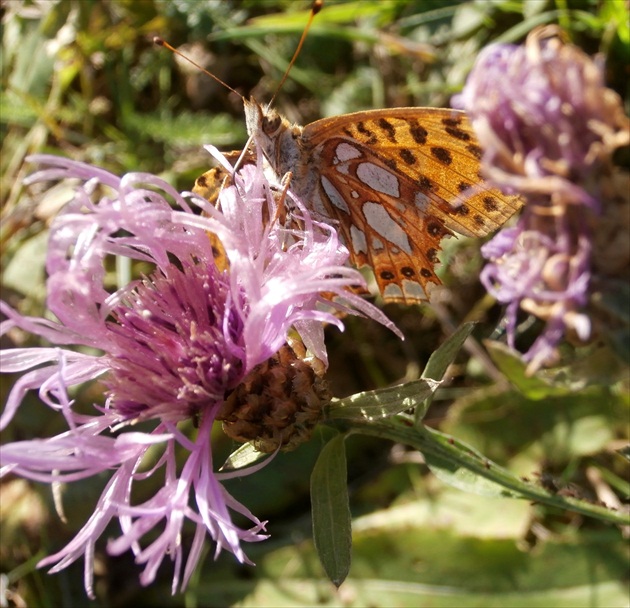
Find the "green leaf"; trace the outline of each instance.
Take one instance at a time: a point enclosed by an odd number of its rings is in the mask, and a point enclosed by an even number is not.
[[[619,39],[624,46],[627,53],[630,42],[630,37],[629,14],[627,3],[621,2],[606,2],[601,5],[601,11],[599,17],[603,25],[609,28],[616,27],[616,33]]]
[[[415,447],[423,454],[426,462],[437,477],[455,487],[483,495],[494,496],[517,497],[576,512],[608,522],[629,525],[630,519],[626,513],[619,512],[589,501],[551,493],[540,486],[520,478],[508,470],[487,459],[473,448],[454,438],[427,427],[411,427],[405,424],[394,424],[391,418],[384,421],[354,420],[351,425],[345,424],[343,430],[379,437]]]
[[[519,353],[500,342],[485,339],[484,343],[494,363],[513,385],[519,389],[527,398],[534,400],[544,399],[550,397],[568,395],[574,391],[570,386],[553,384],[543,379],[540,374],[529,376],[526,371],[527,365]]]
[[[363,392],[332,402],[327,411],[327,419],[369,420],[385,418],[416,407],[435,392],[440,383],[431,379],[423,379],[392,387]]]
[[[441,380],[448,367],[454,360],[465,341],[473,330],[475,323],[464,323],[436,350],[432,353],[422,374],[422,378],[430,378],[434,380]]]
[[[422,379],[431,379],[435,381],[441,381],[449,366],[454,360],[464,343],[474,328],[475,323],[465,323],[458,328],[439,348],[432,353],[422,374]],[[433,392],[424,402],[420,407],[416,408],[415,417],[417,424],[423,419],[431,403],[433,396]]]
[[[380,0],[354,0],[356,1],[337,4],[332,3],[324,5],[324,10],[320,11],[315,18],[313,29],[320,25],[356,23],[360,19],[373,19],[390,20],[396,8],[392,3],[384,3]],[[250,20],[251,24],[267,30],[282,27],[286,27],[297,33],[302,32],[310,14],[310,10],[291,13],[284,12],[255,17]]]
[[[311,476],[311,497],[314,544],[321,562],[327,575],[335,586],[339,587],[348,574],[350,568],[352,539],[351,532],[351,520],[348,495],[344,435],[338,435],[329,441],[322,450]]]
[[[423,455],[425,462],[431,471],[437,478],[453,487],[469,492],[484,496],[510,496],[514,497],[519,496],[504,486],[480,474],[474,469],[480,466],[489,469],[496,466],[471,447],[449,436],[432,429],[424,428],[423,431],[427,440],[433,442],[433,449],[423,449]],[[443,451],[438,448],[447,444],[451,449]],[[458,453],[454,453],[454,449],[458,449]]]
[[[526,474],[546,466],[558,466],[582,456],[592,456],[603,450],[607,452],[609,442],[616,436],[623,436],[625,429],[623,422],[627,417],[627,406],[622,397],[612,388],[594,385],[582,388],[578,393],[541,399],[528,399],[516,389],[490,387],[478,390],[454,402],[449,409],[440,428],[445,432],[475,446],[488,458],[506,464]]]
[[[3,279],[3,287],[12,289],[21,294],[44,299],[45,293],[45,261],[48,244],[48,232],[44,231],[23,242],[22,246],[18,249],[6,268]]]
[[[269,457],[269,454],[256,450],[254,446],[250,443],[246,443],[237,448],[226,460],[219,470],[221,472],[233,471],[247,467],[252,465],[264,458]]]

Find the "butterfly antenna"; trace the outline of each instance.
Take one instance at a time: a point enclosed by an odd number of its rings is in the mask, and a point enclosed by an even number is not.
[[[323,0],[314,0],[314,1],[311,7],[309,18],[299,41],[298,45],[290,62],[279,84],[268,105],[271,106],[287,78],[291,69],[293,66],[301,50],[309,30],[313,22],[314,18],[320,11],[323,7]]]
[[[152,39],[154,43],[159,46],[163,46],[176,55],[182,58],[197,68],[205,74],[226,88],[240,97],[244,102],[244,97],[234,89],[218,77],[210,72],[183,53],[179,51],[160,37],[157,36]]]

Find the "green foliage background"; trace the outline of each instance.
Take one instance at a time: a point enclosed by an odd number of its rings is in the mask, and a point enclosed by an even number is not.
[[[64,489],[65,524],[55,514],[49,489],[12,478],[2,482],[0,564],[8,605],[49,606],[278,606],[282,605],[417,606],[628,606],[628,548],[623,529],[572,513],[512,499],[489,498],[452,489],[430,474],[419,452],[374,438],[351,437],[346,441],[354,544],[349,577],[338,591],[326,578],[312,548],[308,477],[328,434],[324,430],[296,452],[280,456],[260,473],[231,484],[229,490],[261,519],[269,519],[270,541],[245,548],[257,567],[239,566],[229,554],[213,562],[212,549],[186,594],[170,596],[171,568],[164,566],[155,585],[142,589],[132,557],[109,558],[100,544],[97,556],[97,601],[88,602],[83,591],[81,562],[52,577],[34,567],[40,558],[64,546],[88,516],[104,479]],[[209,164],[204,142],[229,150],[245,143],[241,100],[151,43],[157,34],[198,60],[242,94],[268,101],[282,76],[306,22],[309,1],[154,0],[66,0],[35,2],[8,0],[2,6],[2,91],[0,99],[2,228],[1,238],[3,298],[26,314],[42,314],[45,301],[43,265],[47,227],[58,206],[58,193],[27,192],[20,183],[32,169],[24,157],[32,152],[52,152],[103,166],[113,172],[148,171],[162,175],[180,189],[188,189]],[[449,383],[439,390],[426,419],[428,424],[465,441],[491,459],[551,491],[624,509],[630,495],[627,460],[617,451],[628,443],[628,368],[605,348],[565,349],[569,366],[526,379],[517,359],[495,346],[484,349],[484,338],[501,339],[500,312],[478,284],[479,243],[454,238],[445,248],[441,273],[447,287],[431,307],[386,306],[386,312],[407,336],[403,344],[375,323],[348,318],[346,333],[329,332],[330,384],[338,397],[417,378],[432,352],[464,320],[479,321],[473,340],[449,369]],[[289,118],[304,124],[323,116],[379,107],[410,105],[445,106],[462,85],[479,49],[494,41],[519,43],[536,24],[561,23],[574,43],[605,58],[609,84],[625,96],[630,40],[627,6],[623,0],[480,0],[469,2],[430,0],[327,1],[309,34],[300,57],[277,98],[276,107]],[[53,415],[35,419],[22,413],[2,441],[51,434],[57,424]],[[236,447],[217,431],[215,449],[226,457]],[[87,387],[74,397],[88,404],[100,398],[94,387]],[[537,329],[524,333],[524,348]],[[3,377],[3,400],[11,384]]]

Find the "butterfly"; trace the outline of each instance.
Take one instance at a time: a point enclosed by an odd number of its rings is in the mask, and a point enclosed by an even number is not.
[[[366,111],[322,119],[303,127],[290,122],[273,109],[264,107],[253,99],[244,100],[247,130],[256,147],[261,150],[278,182],[290,171],[292,191],[308,206],[316,218],[335,225],[348,247],[352,265],[371,268],[384,301],[411,304],[428,300],[433,287],[440,284],[435,268],[442,239],[456,232],[466,236],[481,237],[499,228],[522,206],[522,200],[516,196],[506,195],[484,183],[480,170],[481,149],[464,112],[449,109],[405,107]]]
[[[449,109],[408,107],[364,111],[322,119],[304,126],[291,123],[268,105],[264,107],[254,99],[243,98],[247,131],[256,148],[262,152],[277,184],[283,183],[284,177],[290,173],[292,190],[319,220],[335,225],[349,250],[351,263],[357,267],[371,267],[384,301],[411,304],[428,300],[433,287],[441,283],[435,271],[442,239],[455,233],[475,237],[485,236],[505,223],[523,205],[520,197],[508,195],[484,183],[480,164],[482,151],[464,112]],[[194,191],[214,201],[224,177],[219,168],[205,173],[197,180]],[[305,29],[292,59],[276,92],[280,89],[299,53],[313,19],[323,6],[323,0],[315,0]],[[198,65],[209,76],[237,94],[231,87]],[[177,50],[160,39],[158,43],[181,55]],[[246,162],[253,162],[252,150]]]

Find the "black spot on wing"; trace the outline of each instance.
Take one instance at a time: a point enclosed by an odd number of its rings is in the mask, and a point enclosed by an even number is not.
[[[469,133],[460,128],[461,122],[461,118],[454,119],[449,118],[441,120],[445,128],[445,132],[451,136],[462,141],[470,141],[471,137]]]
[[[426,191],[430,191],[435,189],[435,185],[429,178],[424,175],[421,175],[418,180],[418,183],[422,190]]]
[[[401,273],[407,278],[411,278],[415,276],[415,271],[410,267],[406,266],[401,268]]]
[[[409,132],[411,136],[415,143],[422,145],[426,144],[428,133],[428,131],[423,127],[415,120],[409,120]]]
[[[399,151],[399,155],[406,164],[410,166],[415,164],[417,160],[416,157],[411,150],[404,148]]]
[[[392,158],[386,157],[382,157],[382,162],[393,171],[397,171],[397,162]]]
[[[432,221],[427,224],[427,230],[430,235],[434,237],[441,236],[445,234],[443,227],[440,223],[436,221]]]
[[[383,271],[380,273],[380,277],[384,280],[389,281],[394,279],[395,277],[394,273],[390,271],[386,270],[387,271]]]
[[[384,132],[390,142],[397,143],[395,135],[395,128],[392,123],[385,118],[380,118],[376,123],[380,129]]]
[[[441,147],[431,147],[431,154],[441,163],[447,166],[451,165],[453,161],[452,154],[448,149]]]
[[[482,199],[485,211],[492,212],[497,211],[497,210],[499,206],[497,201],[494,197],[490,196],[487,196]]]
[[[475,144],[469,144],[466,148],[475,158],[480,160],[482,157],[482,151],[481,147]]]
[[[458,204],[458,205],[454,207],[454,211],[459,215],[463,216],[467,216],[470,212],[470,210],[468,206],[464,204]]]
[[[377,137],[374,132],[366,127],[365,126],[364,122],[361,121],[356,124],[356,128],[358,133],[365,137],[368,144],[373,144],[377,142]]]

